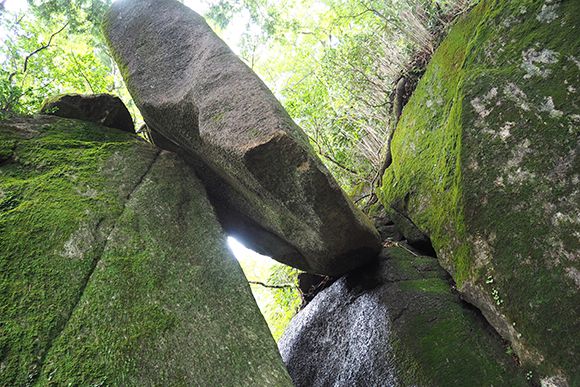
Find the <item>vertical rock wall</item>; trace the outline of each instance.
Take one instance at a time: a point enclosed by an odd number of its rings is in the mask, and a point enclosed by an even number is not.
[[[529,368],[535,378],[554,381],[562,385],[580,380],[580,308],[580,263],[580,219],[578,215],[580,169],[579,152],[580,102],[577,89],[580,82],[580,46],[578,42],[580,5],[579,1],[500,1],[484,0],[454,26],[433,57],[413,96],[405,108],[392,143],[393,164],[383,176],[382,203],[403,213],[431,238],[441,263],[452,275],[464,297],[477,306],[500,334],[510,342],[525,367]]]

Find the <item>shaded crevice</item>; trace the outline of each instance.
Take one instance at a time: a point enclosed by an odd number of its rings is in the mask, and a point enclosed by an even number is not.
[[[145,177],[148,175],[158,158],[161,153],[161,151],[156,151],[154,156],[152,160],[147,167],[145,172],[141,175],[139,179],[133,188],[126,196],[126,200],[122,211],[120,216],[119,217],[124,213],[126,206],[131,197],[137,189],[141,186],[144,181]]]
[[[409,308],[409,306],[408,304],[406,305],[398,311],[397,312],[391,319],[391,323],[394,323],[402,317]]]
[[[302,300],[300,307],[300,309],[304,309],[316,296],[320,292],[329,287],[337,280],[337,278],[304,272],[298,275],[298,286],[301,294]]]
[[[408,224],[408,228],[414,228],[413,235],[405,235],[405,232],[400,232],[406,237],[406,243],[421,255],[437,258],[437,254],[432,244],[430,237],[426,234],[406,215],[405,211],[400,209],[396,208],[398,206],[391,206],[391,208],[402,220]],[[405,202],[408,200],[406,197]],[[406,209],[406,203],[405,206]]]
[[[467,314],[471,316],[475,324],[487,335],[493,338],[493,341],[499,343],[503,346],[502,351],[510,346],[510,342],[504,338],[501,334],[488,319],[480,308],[467,300],[463,294],[458,290],[455,281],[450,273],[441,264],[437,258],[436,252],[432,245],[430,238],[422,232],[425,237],[423,241],[413,243],[403,238],[396,224],[393,224],[391,219],[385,217],[376,219],[377,228],[383,228],[386,232],[380,234],[383,238],[383,245],[386,247],[398,247],[406,250],[416,256],[429,256],[435,258],[437,262],[437,266],[442,269],[442,279],[446,281],[452,294],[456,297],[456,301]],[[401,318],[407,309],[408,305],[397,312],[390,321],[394,322]],[[424,278],[424,274],[433,270],[428,268],[424,268],[412,265],[415,270]],[[415,227],[417,226],[400,210],[393,208],[394,211]],[[384,283],[398,283],[407,281],[409,278],[393,278],[395,279],[385,280]],[[521,365],[520,359],[512,352],[511,357],[513,364],[517,367]]]
[[[472,315],[477,324],[488,335],[493,337],[498,342],[502,343],[503,349],[511,348],[511,342],[502,336],[499,331],[495,328],[485,316],[483,312],[480,308],[466,300],[464,296],[453,285],[452,292],[457,295],[459,301],[458,301],[462,308]],[[521,363],[520,358],[515,353],[511,353],[510,358],[515,366],[520,367]]]
[[[5,154],[0,154],[0,167],[6,164],[12,163],[16,160],[14,158],[15,156],[17,146],[17,142],[14,142],[10,148],[9,147],[9,152]]]
[[[90,281],[106,250],[109,241],[114,231],[116,230],[118,221],[124,214],[132,196],[144,182],[145,178],[149,173],[160,155],[161,151],[156,151],[154,156],[137,182],[127,195],[121,211],[118,216],[114,221],[107,236],[104,240],[100,249],[91,263],[90,269],[84,277],[78,292],[77,297],[69,311],[61,323],[50,329],[48,344],[34,367],[39,371],[30,377],[30,385],[34,385],[44,369],[46,358],[55,343],[65,330],[78,307],[82,299]],[[106,219],[102,216],[97,222],[94,229],[98,234]]]

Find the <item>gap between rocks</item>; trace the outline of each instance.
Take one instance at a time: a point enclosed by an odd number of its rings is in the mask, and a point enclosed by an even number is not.
[[[507,348],[511,345],[508,340],[504,339],[500,334],[488,320],[479,308],[464,298],[462,294],[457,288],[456,284],[451,275],[439,262],[436,252],[429,237],[424,233],[425,240],[420,243],[411,243],[402,236],[394,222],[386,217],[375,219],[375,224],[381,235],[383,246],[388,247],[398,247],[406,250],[416,256],[426,256],[431,257],[436,260],[437,264],[446,273],[445,278],[452,293],[456,295],[459,303],[462,308],[470,312],[474,317],[476,322],[484,331],[493,336]],[[402,316],[408,308],[404,306],[390,321],[394,322]],[[520,364],[519,358],[513,353],[511,357],[515,364],[519,366]],[[397,210],[396,212],[410,222],[413,223],[409,218]],[[386,282],[402,282],[407,279],[402,278]],[[419,272],[423,271],[420,268],[414,267]]]

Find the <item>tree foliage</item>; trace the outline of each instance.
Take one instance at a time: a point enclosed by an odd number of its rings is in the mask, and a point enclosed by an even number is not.
[[[343,187],[354,197],[369,189],[381,162],[381,154],[391,127],[392,92],[397,81],[403,75],[419,76],[425,63],[413,59],[417,57],[429,57],[438,43],[441,34],[454,17],[475,2],[470,0],[313,0],[221,0],[214,4],[207,15],[218,28],[228,28],[228,23],[242,15],[246,24],[240,40],[240,53],[248,63],[276,93],[292,116],[308,134],[314,148]]]
[[[298,278],[299,270],[281,264],[275,266],[271,269],[268,282],[271,284],[283,285],[279,288],[269,289],[274,301],[270,303],[264,308],[264,313],[274,337],[277,342],[284,332],[291,319],[298,311],[302,303],[302,297],[298,287]]]
[[[116,66],[107,49],[100,31],[100,21],[111,0],[49,0],[40,2],[29,0],[28,8],[17,14],[10,13],[4,10],[0,16],[0,30],[5,42],[0,48],[0,61],[2,65],[0,72],[0,115],[15,114],[31,114],[37,112],[41,104],[47,97],[64,93],[112,93],[121,95],[135,116],[139,116],[120,77]]]

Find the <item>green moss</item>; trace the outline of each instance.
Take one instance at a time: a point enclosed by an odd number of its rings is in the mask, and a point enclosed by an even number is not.
[[[426,379],[439,386],[470,385],[528,386],[521,372],[517,370],[515,364],[506,354],[498,339],[493,337],[493,333],[487,332],[478,319],[471,311],[464,309],[458,304],[447,302],[445,308],[439,307],[429,313],[415,315],[407,321],[408,326],[403,329],[401,341],[412,353],[417,363],[421,365],[421,371]]]
[[[224,118],[224,113],[222,112],[211,117],[211,120],[217,123],[220,123]]]
[[[456,24],[436,52],[424,76],[404,111],[393,140],[393,164],[384,177],[380,200],[387,207],[394,206],[405,211],[415,224],[430,236],[442,264],[452,275],[460,290],[467,290],[480,307],[499,318],[492,321],[513,340],[526,367],[535,367],[538,377],[565,374],[571,380],[580,379],[580,371],[577,362],[580,338],[570,339],[570,332],[580,332],[578,309],[578,287],[571,273],[580,269],[574,258],[579,252],[577,209],[577,174],[580,169],[577,153],[579,107],[574,86],[580,83],[578,68],[577,17],[580,12],[580,3],[569,0],[550,4],[537,0],[499,1],[485,0]],[[495,305],[494,290],[501,295],[503,303]],[[485,281],[490,274],[494,279],[493,285]]]
[[[24,385],[34,381],[40,370],[40,365],[53,338],[62,327],[75,303],[94,262],[98,257],[104,241],[98,239],[97,220],[102,220],[101,228],[105,229],[121,208],[122,202],[118,196],[116,187],[106,183],[99,172],[106,160],[114,154],[135,146],[131,136],[90,124],[56,119],[37,126],[32,124],[33,120],[19,119],[17,123],[8,121],[0,122],[0,144],[10,144],[11,159],[0,167],[0,290],[3,301],[0,306],[1,325],[0,338],[0,355],[2,366],[0,385]],[[67,248],[83,250],[80,256],[72,257]],[[75,244],[74,235],[88,238],[84,243]],[[34,131],[28,132],[18,129],[23,125],[34,127]],[[78,234],[79,230],[86,230],[86,235]]]
[[[381,201],[389,207],[394,204],[404,210],[420,207],[423,211],[413,218],[413,222],[430,235],[435,248],[439,251],[446,246],[453,244],[452,236],[456,234],[458,240],[465,239],[461,209],[461,194],[457,186],[461,176],[457,154],[459,146],[460,127],[457,123],[460,118],[460,110],[454,102],[457,97],[457,85],[461,80],[461,71],[469,43],[476,31],[480,13],[485,11],[485,7],[480,7],[468,18],[461,19],[454,28],[461,31],[451,35],[441,45],[433,57],[431,64],[404,111],[392,142],[393,164],[387,171],[383,179],[383,187],[380,193]],[[445,267],[457,272],[455,277],[458,282],[466,276],[466,272],[458,270],[469,266],[464,264],[453,267],[449,262],[444,262]],[[408,193],[416,189],[417,181],[421,184],[422,197],[412,196],[409,200]],[[461,262],[470,259],[467,255],[460,258]],[[445,70],[445,80],[438,75]]]
[[[405,290],[415,290],[423,292],[444,293],[449,292],[449,285],[439,279],[419,279],[417,280],[411,280],[401,283],[401,288]]]
[[[129,134],[85,122],[50,118],[21,118],[0,123],[0,144],[13,143],[11,159],[0,166],[0,291],[3,301],[0,306],[0,358],[1,364],[0,385],[54,384],[59,385],[190,385],[194,381],[203,385],[289,385],[289,379],[267,327],[256,306],[240,268],[228,252],[222,232],[201,186],[190,169],[169,152],[158,156],[158,150]]]
[[[387,271],[391,277],[401,279],[391,284],[382,300],[389,300],[388,309],[393,311],[392,321],[395,339],[393,346],[396,352],[398,376],[401,385],[467,386],[478,385],[511,386],[523,386],[527,385],[523,372],[506,353],[501,339],[489,327],[482,317],[465,305],[452,291],[445,272],[439,266],[436,259],[429,257],[415,256],[409,252],[400,248],[389,248],[387,252],[389,257]]]
[[[0,163],[6,162],[7,161],[12,157],[16,143],[15,141],[6,140],[1,143],[0,144]]]
[[[255,304],[240,267],[227,250],[225,238],[206,198],[204,189],[187,167],[173,155],[163,154],[157,160],[137,190],[133,193],[108,240],[101,260],[79,304],[62,334],[54,344],[47,358],[41,382],[51,382],[59,385],[80,382],[91,384],[139,385],[146,383],[157,385],[187,385],[193,382],[205,385],[289,385],[289,380],[269,331]],[[152,203],[164,203],[161,209]]]

